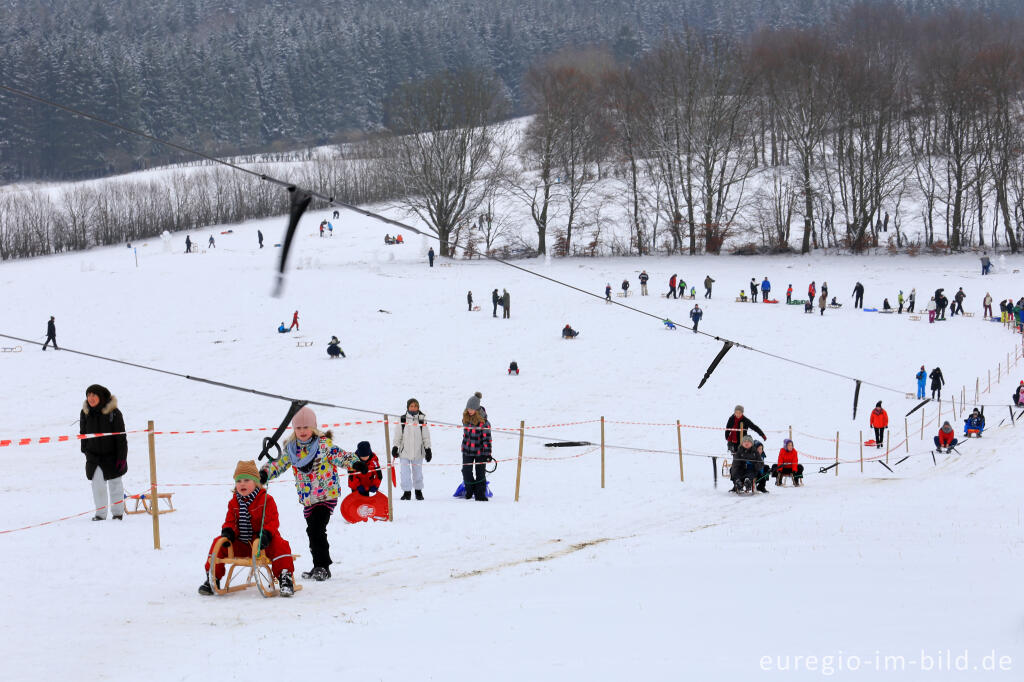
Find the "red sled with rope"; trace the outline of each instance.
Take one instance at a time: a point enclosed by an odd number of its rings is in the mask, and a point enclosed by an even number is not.
[[[379,492],[369,497],[353,492],[342,500],[340,510],[342,516],[348,523],[356,523],[370,521],[388,521],[388,500],[387,496]]]

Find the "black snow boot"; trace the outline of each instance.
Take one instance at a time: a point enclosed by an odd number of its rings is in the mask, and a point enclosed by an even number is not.
[[[283,570],[278,578],[279,589],[281,597],[289,597],[293,596],[295,591],[291,574],[287,569]]]
[[[486,482],[481,481],[476,484],[475,497],[475,501],[488,501],[486,490]]]
[[[203,583],[198,589],[198,594],[205,596],[210,596],[215,594],[210,584],[209,577]],[[216,582],[216,585],[219,589],[219,578]]]
[[[748,477],[744,479],[744,492],[751,492],[752,490],[752,479]]]
[[[403,500],[411,500],[411,492],[409,491],[404,491],[400,499]]]
[[[472,484],[465,486],[464,497],[467,500],[473,499],[474,495],[473,490],[474,486],[475,485]]]
[[[320,582],[327,580],[331,578],[331,573],[328,567],[316,566],[309,571],[301,574],[304,579],[311,579]]]
[[[766,479],[762,479],[757,483],[756,487],[759,492],[766,493],[770,492],[766,488]]]
[[[424,500],[423,494],[421,490],[416,490],[415,493],[415,498],[420,501]]]
[[[733,488],[729,491],[733,493],[738,493],[742,492],[742,488],[741,484],[739,480],[735,480],[733,483]]]

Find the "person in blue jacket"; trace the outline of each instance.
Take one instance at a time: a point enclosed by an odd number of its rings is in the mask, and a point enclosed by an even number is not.
[[[290,330],[285,325],[283,321],[282,321],[277,331],[280,333],[288,333]]]
[[[693,332],[697,334],[699,323],[703,315],[703,311],[700,309],[698,304],[695,304],[694,308],[690,312],[690,318],[693,322]]]
[[[916,375],[917,383],[917,398],[922,399],[925,397],[925,388],[927,376],[927,373],[924,366],[922,365],[919,371]]]
[[[768,294],[770,293],[771,287],[770,283],[767,277],[765,277],[761,284],[762,300],[765,303],[768,299]]]
[[[977,431],[978,438],[980,437],[985,427],[985,421],[984,417],[976,407],[965,421],[964,434],[967,437],[970,431]]]

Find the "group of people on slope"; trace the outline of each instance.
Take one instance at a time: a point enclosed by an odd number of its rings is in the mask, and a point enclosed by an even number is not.
[[[279,326],[277,331],[280,333],[289,333],[293,329],[299,332],[299,314],[297,310],[293,314],[291,325],[286,327],[284,322],[282,321]]]
[[[499,294],[496,287],[492,292],[492,317],[497,317],[497,309],[500,304],[503,310],[502,319],[510,319],[510,295],[507,289],[502,289],[502,294]],[[472,306],[470,300],[470,309]]]
[[[942,388],[945,382],[941,369],[937,367],[932,370],[931,373],[927,373],[925,366],[923,364],[915,376],[917,380],[917,391],[916,396],[919,400],[925,398],[925,387],[927,379],[931,379],[931,399],[940,399]]]
[[[795,485],[801,485],[804,469],[798,460],[798,453],[791,439],[785,439],[779,453],[777,462],[769,468],[766,463],[766,456],[763,443],[754,439],[749,432],[757,433],[762,439],[766,439],[764,432],[746,416],[742,405],[737,405],[726,423],[725,436],[727,447],[733,458],[730,468],[730,478],[733,484],[732,492],[751,492],[755,487],[759,492],[767,493],[766,483],[769,477],[776,477],[777,486],[785,474],[791,476]]]

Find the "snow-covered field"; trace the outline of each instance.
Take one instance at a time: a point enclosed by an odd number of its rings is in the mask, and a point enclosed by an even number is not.
[[[0,547],[10,566],[0,628],[3,679],[330,679],[752,679],[756,678],[1017,679],[1024,661],[1024,598],[1017,586],[1024,552],[1020,482],[1024,467],[1005,406],[1024,369],[1004,370],[1021,338],[977,316],[937,324],[853,311],[850,292],[859,278],[870,306],[916,286],[920,308],[937,286],[966,289],[966,310],[980,313],[981,296],[1020,296],[1022,259],[1008,258],[983,280],[976,257],[638,258],[538,261],[525,265],[599,294],[648,270],[652,296],[628,303],[682,321],[693,303],[660,298],[673,271],[697,288],[706,331],[836,372],[913,393],[918,366],[943,367],[950,396],[992,372],[992,393],[982,395],[992,431],[933,466],[929,451],[938,409],[927,406],[925,440],[920,440],[920,411],[910,418],[909,458],[891,473],[874,461],[818,475],[816,458],[834,458],[837,430],[842,460],[855,460],[871,407],[881,399],[894,425],[893,444],[903,440],[903,416],[917,401],[864,385],[856,421],[850,420],[854,383],[735,347],[701,391],[695,388],[721,344],[625,310],[495,263],[457,261],[426,267],[427,242],[408,234],[404,247],[383,246],[384,225],[345,213],[330,240],[315,236],[323,211],[303,219],[284,297],[270,298],[283,218],[237,226],[206,253],[183,255],[183,234],[167,249],[157,240],[138,246],[138,267],[129,249],[114,248],[0,265],[5,334],[41,340],[50,314],[63,346],[266,391],[398,415],[413,395],[430,418],[455,423],[472,391],[480,391],[494,427],[537,426],[529,434],[599,442],[599,416],[608,419],[606,488],[600,489],[600,452],[544,448],[544,437],[526,439],[520,501],[514,504],[515,462],[501,462],[486,506],[450,497],[460,480],[459,429],[435,427],[424,502],[396,502],[396,523],[346,525],[336,514],[330,527],[334,579],[305,586],[292,600],[261,598],[254,590],[215,599],[196,595],[209,542],[220,530],[236,460],[255,458],[263,433],[158,436],[160,486],[175,493],[176,513],[161,517],[162,550],[153,551],[149,517],[95,523],[77,442],[4,447],[0,531],[85,513],[65,521],[0,535]],[[130,430],[155,420],[158,431],[276,426],[286,403],[67,353],[24,351],[0,354],[4,390],[0,439],[74,434],[85,387],[98,381],[116,393]],[[740,499],[713,485],[711,456],[723,453],[723,425],[737,402],[766,431],[772,462],[790,426],[808,473],[806,487]],[[801,298],[810,280],[824,281],[846,307],[806,316],[798,306],[736,304],[735,293],[767,275],[780,298],[790,282]],[[300,571],[310,567],[301,510],[289,474],[271,486]],[[145,435],[129,436],[128,493],[148,486]],[[383,426],[335,427],[335,440],[350,450],[363,439],[384,455]],[[511,320],[488,316],[493,288],[510,290]],[[372,414],[320,408],[321,423],[378,419]],[[517,436],[496,433],[495,457],[515,459]],[[675,420],[684,423],[685,483],[679,480]],[[274,328],[298,309],[302,331],[280,336]],[[331,362],[323,350],[334,333],[349,358]],[[708,273],[716,279],[714,300],[704,302],[700,283]],[[566,322],[583,332],[573,343],[558,338]],[[523,369],[518,378],[505,375],[512,359]],[[467,290],[483,310],[466,311]],[[260,227],[270,248],[254,249]]]

